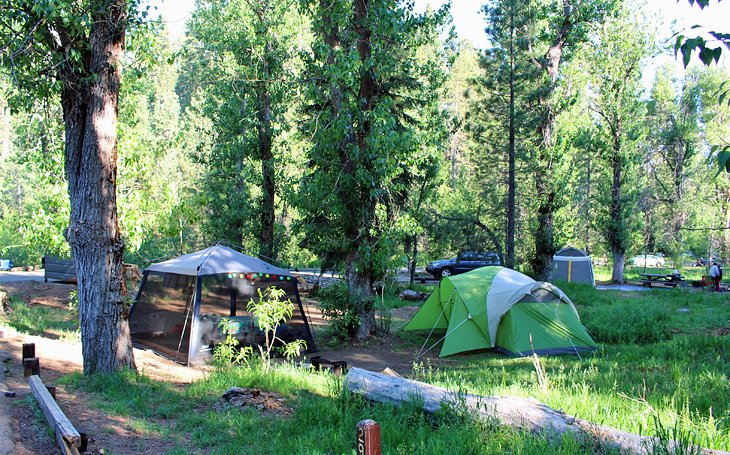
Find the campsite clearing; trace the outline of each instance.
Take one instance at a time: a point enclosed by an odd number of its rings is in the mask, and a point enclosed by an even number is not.
[[[383,443],[391,453],[445,453],[457,445],[467,451],[500,453],[506,450],[523,453],[589,453],[595,450],[572,441],[556,443],[501,428],[472,423],[456,413],[427,418],[415,409],[394,409],[341,394],[341,380],[328,374],[314,374],[295,368],[284,368],[267,375],[257,368],[239,368],[200,375],[200,370],[184,367],[141,351],[134,351],[142,376],[126,373],[84,379],[80,374],[80,360],[72,336],[52,340],[52,323],[34,337],[21,333],[10,336],[12,327],[21,327],[10,313],[0,348],[12,353],[10,380],[22,384],[22,372],[16,373],[19,344],[28,339],[37,340],[44,381],[58,384],[61,406],[75,425],[92,433],[92,447],[112,453],[128,453],[133,450],[149,453],[226,453],[295,452],[303,446],[321,454],[351,452],[353,427],[358,420],[372,417],[384,425]],[[482,395],[508,395],[532,397],[552,407],[581,418],[633,432],[648,434],[678,430],[682,438],[696,437],[701,445],[727,450],[730,446],[730,366],[730,306],[727,295],[677,290],[649,290],[639,293],[597,291],[588,286],[560,285],[579,310],[581,320],[600,347],[596,354],[540,357],[547,382],[538,384],[532,358],[513,359],[487,350],[443,358],[427,355],[414,363],[414,357],[426,335],[396,330],[417,310],[409,305],[395,311],[392,336],[355,345],[321,341],[322,320],[312,313],[321,349],[318,355],[377,371],[389,366],[402,375],[444,387]],[[280,393],[292,411],[291,417],[263,415],[254,409],[215,411],[215,403],[233,385]],[[18,396],[11,400],[19,453],[45,453],[43,437],[52,445],[17,385]],[[12,301],[28,310],[23,317],[26,324],[38,323],[38,309],[64,314],[63,295],[69,288],[65,287],[52,299],[37,294]],[[306,300],[308,312],[316,312],[315,301]],[[47,285],[50,293],[62,285]]]

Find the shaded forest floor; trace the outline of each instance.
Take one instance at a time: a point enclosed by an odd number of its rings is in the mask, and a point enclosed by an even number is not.
[[[82,371],[81,343],[74,328],[74,316],[68,312],[68,294],[77,288],[73,285],[31,282],[9,282],[1,285],[14,303],[16,331],[13,327],[5,327],[0,342],[0,351],[3,355],[5,373],[5,389],[15,392],[15,397],[1,397],[10,413],[16,453],[22,455],[57,453],[57,446],[32,396],[23,372],[21,349],[23,343],[35,343],[37,356],[41,365],[41,377],[46,385],[57,385],[57,402],[72,423],[81,431],[90,435],[88,453],[168,453],[182,447],[168,438],[154,438],[131,419],[122,418],[88,405],[91,401],[84,390],[67,386],[59,379]],[[407,338],[388,336],[344,347],[337,340],[326,336],[326,323],[314,300],[305,298],[303,302],[316,334],[319,351],[313,354],[331,360],[345,360],[349,365],[379,371],[388,367],[404,375],[412,373],[416,344]],[[211,371],[210,367],[185,367],[146,350],[134,349],[137,369],[148,377],[182,388]],[[419,307],[407,306],[393,310],[392,323],[394,327],[403,325]]]

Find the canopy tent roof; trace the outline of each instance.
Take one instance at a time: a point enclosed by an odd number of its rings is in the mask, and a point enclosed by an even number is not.
[[[529,277],[514,270],[501,267],[484,267],[461,275],[444,278],[436,289],[405,327],[405,330],[423,330],[446,329],[440,354],[441,357],[469,350],[497,347],[515,353],[525,351],[511,346],[500,346],[498,335],[502,319],[514,306],[524,302],[544,303],[553,302],[548,316],[562,326],[569,322],[558,315],[558,306],[565,306],[571,320],[563,332],[567,335],[555,338],[555,330],[548,328],[548,319],[539,324],[532,323],[523,318],[514,327],[551,333],[545,338],[548,344],[544,346],[535,345],[535,351],[555,352],[564,345],[574,350],[584,347],[593,348],[595,344],[580,323],[575,306],[563,291],[549,283],[536,281]]]
[[[595,278],[593,269],[591,256],[582,250],[568,246],[557,252],[553,257],[553,267],[551,273],[551,281],[556,280],[589,284],[595,286]]]
[[[292,276],[287,270],[269,264],[257,258],[240,253],[228,247],[219,244],[199,251],[174,258],[163,262],[153,264],[145,270],[152,272],[168,273],[192,276],[199,276],[232,273],[262,273],[287,276]]]
[[[574,247],[567,246],[556,253],[553,257],[554,260],[571,261],[590,261],[591,259],[590,255],[583,251]]]

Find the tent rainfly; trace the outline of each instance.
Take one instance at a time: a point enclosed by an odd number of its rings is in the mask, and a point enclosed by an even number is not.
[[[296,278],[287,271],[219,244],[206,249],[152,265],[145,270],[136,299],[130,311],[130,327],[133,341],[136,345],[153,350],[178,362],[189,365],[202,362],[211,357],[214,346],[226,339],[226,331],[232,331],[242,345],[262,344],[265,335],[258,330],[247,306],[251,299],[259,299],[258,291],[272,286],[286,291],[286,297],[294,303],[293,316],[278,328],[277,336],[286,342],[301,338],[307,342],[307,352],[317,351],[298,293]],[[225,331],[221,323],[225,320],[227,324]]]
[[[557,287],[549,283],[536,281],[525,275],[511,269],[495,266],[480,268],[464,274],[444,278],[419,310],[407,324],[403,330],[430,330],[429,339],[434,330],[446,331],[442,338],[426,349],[427,340],[418,356],[423,354],[443,340],[440,357],[477,349],[494,348],[510,356],[527,356],[533,353],[546,354],[576,353],[595,350],[597,346],[581,323],[577,312],[571,300]]]
[[[595,286],[594,276],[591,257],[585,252],[573,247],[565,247],[553,256],[553,267],[550,282],[561,281],[573,282],[587,284]]]

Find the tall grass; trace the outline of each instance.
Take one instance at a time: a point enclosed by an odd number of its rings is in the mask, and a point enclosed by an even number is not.
[[[656,435],[670,427],[679,434],[691,435],[702,446],[730,450],[730,337],[720,335],[720,328],[730,329],[730,306],[727,295],[681,290],[660,290],[630,293],[597,291],[589,286],[573,285],[561,286],[577,305],[583,323],[601,346],[595,354],[579,358],[575,356],[543,357],[542,361],[550,387],[540,387],[532,361],[528,359],[511,359],[492,353],[454,357],[459,363],[456,367],[447,368],[426,364],[417,369],[418,376],[426,381],[447,387],[463,387],[476,394],[531,396],[549,405],[584,419],[638,433]]]
[[[355,446],[355,426],[360,420],[371,418],[381,423],[384,454],[433,454],[472,453],[476,454],[537,453],[571,454],[580,453],[608,453],[606,449],[569,438],[554,442],[549,435],[528,435],[509,429],[474,421],[460,411],[446,408],[435,415],[424,414],[415,404],[398,408],[366,402],[363,398],[344,391],[340,380],[333,376],[290,367],[277,369],[267,373],[255,366],[251,368],[238,367],[216,372],[184,389],[156,382],[131,372],[92,376],[88,378],[77,375],[66,377],[65,386],[85,390],[93,396],[93,404],[105,411],[128,418],[134,427],[176,443],[175,453],[245,454],[274,453],[329,454],[353,453]],[[276,391],[286,397],[294,411],[291,417],[279,417],[262,414],[252,409],[228,409],[218,413],[213,406],[227,388],[235,385]]]

